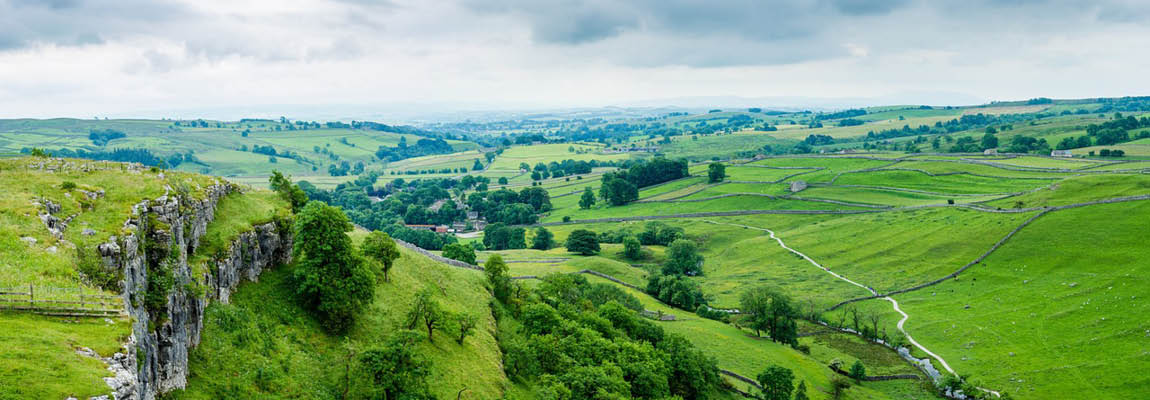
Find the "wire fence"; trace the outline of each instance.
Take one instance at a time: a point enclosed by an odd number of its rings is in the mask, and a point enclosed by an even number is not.
[[[77,317],[110,317],[122,315],[124,311],[123,302],[120,296],[104,294],[91,289],[39,286],[30,284],[13,287],[0,287],[0,310],[8,310],[34,313],[43,315]]]

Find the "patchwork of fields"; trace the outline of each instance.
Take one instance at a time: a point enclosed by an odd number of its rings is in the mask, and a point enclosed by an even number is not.
[[[1113,164],[1033,157],[908,157],[891,160],[832,157],[769,158],[740,166],[738,161],[727,167],[727,182],[706,183],[705,168],[691,167],[696,176],[643,190],[637,203],[615,207],[598,205],[586,211],[563,199],[543,222],[557,222],[566,215],[573,223],[550,226],[560,242],[574,229],[641,231],[652,215],[663,223],[681,228],[700,245],[705,260],[703,276],[695,277],[715,308],[738,308],[738,296],[749,286],[764,284],[776,287],[805,305],[823,311],[845,300],[870,296],[869,291],[842,281],[779,246],[766,232],[742,226],[765,228],[833,272],[885,294],[936,280],[983,256],[1006,236],[1047,208],[1135,196],[1125,203],[1091,205],[1048,212],[1021,229],[987,257],[955,278],[920,290],[894,296],[907,315],[904,330],[956,372],[982,387],[1007,392],[1016,398],[1050,398],[1067,391],[1085,388],[1092,398],[1130,398],[1145,394],[1145,379],[1122,366],[1147,361],[1142,316],[1146,259],[1150,258],[1138,232],[1150,230],[1150,177],[1125,171],[1139,162]],[[886,300],[868,300],[822,312],[823,319],[836,322],[845,309],[855,308],[865,315],[875,315],[881,331],[895,334],[900,317]],[[634,284],[642,282],[642,268],[621,266],[601,270]],[[805,180],[812,186],[792,195],[787,186],[792,181]],[[752,215],[700,216],[696,213],[747,210]],[[547,263],[521,269],[534,275],[552,269]],[[808,210],[816,214],[802,215],[770,213],[788,210]],[[910,350],[918,358],[932,358],[920,348]],[[947,373],[938,358],[932,360],[935,368]],[[565,266],[553,271],[572,272],[578,268]],[[604,254],[618,251],[616,247],[605,247]],[[837,211],[869,212],[839,215]],[[603,217],[622,222],[599,222]]]

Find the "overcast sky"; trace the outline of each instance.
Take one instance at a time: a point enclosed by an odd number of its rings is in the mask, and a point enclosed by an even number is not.
[[[0,0],[0,117],[143,115],[150,110],[193,110],[282,105],[438,106],[460,108],[533,108],[643,104],[642,100],[710,96],[762,98],[867,98],[945,103],[1049,97],[1067,98],[1150,94],[1150,2],[1139,0],[1058,1],[1028,0],[811,0],[801,1],[699,0],[399,0],[383,1],[361,0]]]

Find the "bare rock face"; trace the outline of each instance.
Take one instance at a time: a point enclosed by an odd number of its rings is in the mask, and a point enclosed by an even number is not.
[[[273,222],[257,226],[235,238],[223,256],[208,262],[214,264],[207,275],[194,277],[188,262],[213,218],[219,199],[239,189],[234,185],[222,183],[208,187],[206,196],[200,200],[170,194],[151,201],[144,201],[134,207],[133,217],[124,223],[124,230],[131,233],[96,246],[106,266],[123,271],[122,294],[126,308],[133,321],[132,334],[126,350],[107,359],[116,376],[107,381],[116,399],[137,399],[150,400],[168,391],[185,387],[187,380],[189,351],[199,344],[205,307],[212,299],[227,302],[232,290],[243,280],[255,280],[264,269],[290,261],[291,239],[290,229],[282,229]],[[175,282],[168,291],[166,304],[157,309],[149,309],[144,300],[148,289],[149,273],[170,272]]]

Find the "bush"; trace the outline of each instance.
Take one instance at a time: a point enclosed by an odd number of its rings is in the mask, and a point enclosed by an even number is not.
[[[453,243],[445,246],[442,253],[444,257],[470,264],[476,264],[476,254],[474,249],[470,245],[466,244]]]
[[[849,371],[850,377],[856,380],[862,380],[866,378],[866,371],[864,365],[857,359],[852,365]]]
[[[68,181],[64,181],[61,185],[61,189],[64,190],[72,190],[76,188],[77,186],[74,182]]]

